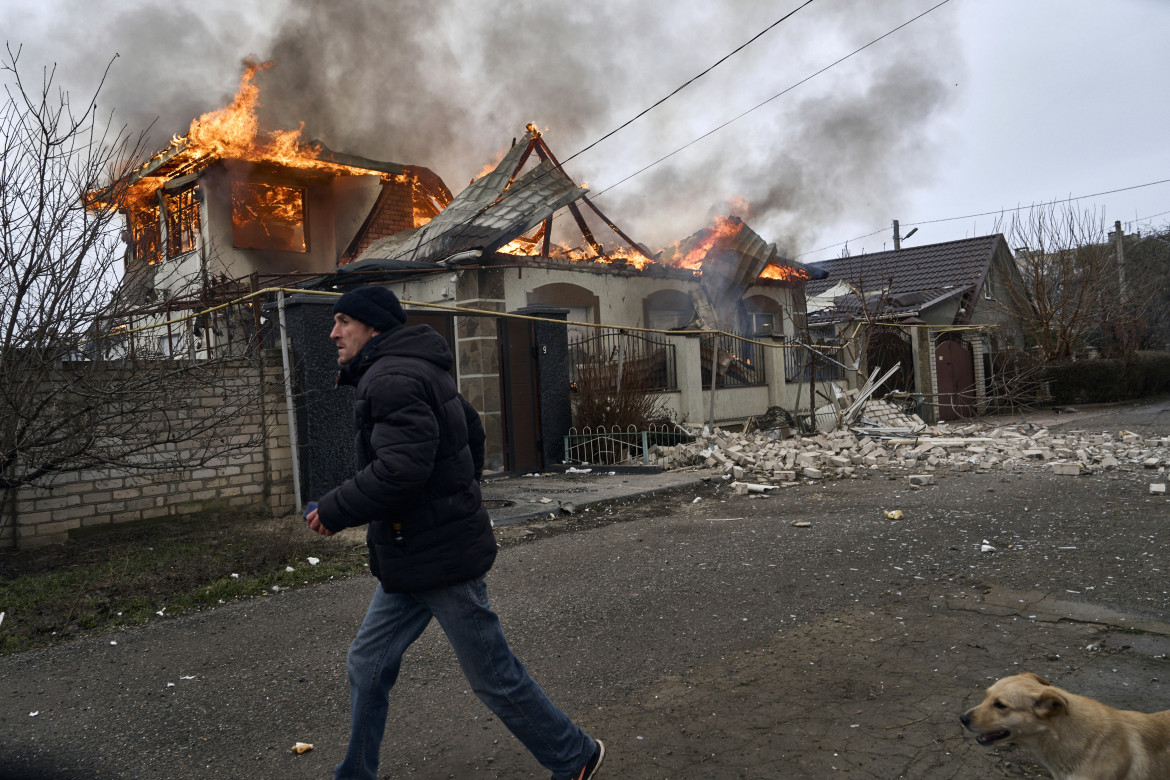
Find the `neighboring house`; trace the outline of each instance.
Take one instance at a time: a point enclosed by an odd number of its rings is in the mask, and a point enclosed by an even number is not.
[[[922,396],[942,420],[970,416],[985,404],[993,378],[993,354],[1019,345],[1016,301],[1022,300],[1020,275],[1004,236],[996,234],[968,239],[834,259],[817,264],[827,275],[806,285],[809,328],[813,330],[861,332],[866,342],[865,365],[871,369],[901,363],[902,370],[886,387]]]

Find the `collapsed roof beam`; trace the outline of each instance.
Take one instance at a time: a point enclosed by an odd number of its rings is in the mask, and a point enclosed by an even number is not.
[[[600,219],[635,251],[650,261],[655,260],[618,227],[604,214],[600,210],[586,194],[580,198]],[[576,204],[570,204],[568,207],[587,241],[600,256],[606,257],[604,252],[593,236],[586,224]],[[539,134],[536,134],[530,143],[530,149],[534,148],[541,160],[550,159],[559,171],[568,176],[555,156]],[[545,256],[548,254],[548,237],[551,230],[551,219],[549,228],[546,232],[546,245]],[[525,159],[528,153],[526,149]]]

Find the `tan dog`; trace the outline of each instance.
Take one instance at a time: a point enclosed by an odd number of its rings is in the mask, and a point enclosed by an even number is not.
[[[1032,749],[1057,780],[1170,780],[1170,710],[1152,714],[1114,709],[1092,699],[1064,691],[1035,674],[1025,673],[1000,679],[987,689],[985,700],[960,716],[961,724],[978,735],[976,740],[980,745],[1016,744]]]

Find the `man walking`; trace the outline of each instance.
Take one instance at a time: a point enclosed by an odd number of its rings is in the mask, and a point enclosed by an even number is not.
[[[387,288],[372,286],[349,291],[336,301],[331,338],[337,346],[341,383],[355,385],[355,432],[358,474],[324,496],[306,516],[310,529],[327,536],[348,527],[367,525],[370,570],[379,581],[364,620],[349,650],[347,665],[351,700],[351,729],[347,753],[335,772],[336,780],[375,780],[391,691],[405,651],[434,617],[448,637],[471,688],[557,780],[595,778],[605,755],[604,744],[589,737],[549,700],[508,646],[487,595],[484,577],[496,558],[497,545],[476,479],[477,465],[482,465],[482,434],[472,437],[480,452],[469,447],[469,426],[479,428],[478,416],[458,393],[449,371],[454,359],[444,339],[428,325],[405,327],[406,316],[397,298]]]

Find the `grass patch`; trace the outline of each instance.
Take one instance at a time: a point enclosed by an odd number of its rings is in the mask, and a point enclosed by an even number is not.
[[[0,654],[22,651],[84,633],[140,624],[152,620],[212,607],[235,600],[270,595],[275,587],[285,589],[368,572],[366,550],[361,536],[321,537],[307,530],[299,517],[273,518],[232,512],[111,530],[71,540],[65,544],[26,551],[0,550],[0,612],[6,613],[0,626]],[[309,557],[320,559],[316,565],[309,564]]]

